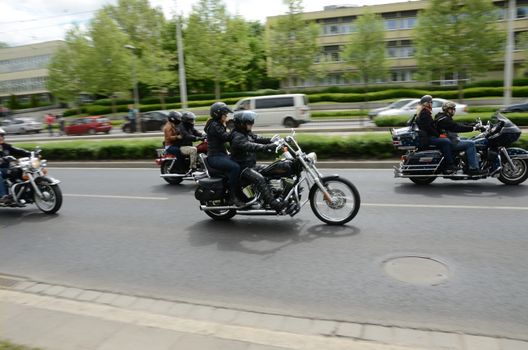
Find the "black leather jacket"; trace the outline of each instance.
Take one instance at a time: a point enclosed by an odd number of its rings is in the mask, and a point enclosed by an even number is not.
[[[176,140],[174,144],[178,146],[192,146],[192,143],[202,136],[202,133],[195,129],[193,125],[186,123],[181,122],[178,126],[178,130],[179,130],[182,137],[180,140]]]
[[[11,155],[18,158],[21,157],[26,157],[30,156],[31,153],[23,149],[15,147],[10,144],[6,143],[2,143],[4,144],[0,144],[0,168],[6,168],[10,165],[9,164],[8,162],[2,160],[2,158]]]
[[[223,124],[216,120],[210,119],[206,124],[204,129],[207,135],[208,148],[207,155],[212,156],[222,154],[227,154],[225,143],[231,141],[231,134],[227,132],[226,128]]]
[[[256,164],[256,152],[261,151],[266,151],[270,148],[266,146],[272,142],[270,138],[261,137],[251,132],[242,132],[236,130],[232,132],[231,149],[230,147],[231,154],[231,158],[239,164],[242,170],[248,167],[254,167]]]
[[[468,125],[461,124],[454,121],[452,116],[450,116],[442,112],[441,112],[436,115],[434,120],[436,124],[437,129],[441,132],[452,132],[456,133],[461,132],[469,132],[473,131],[473,127]]]
[[[439,137],[440,135],[439,131],[437,130],[434,122],[432,117],[432,113],[430,109],[423,108],[418,115],[416,119],[416,123],[418,126],[420,130],[424,131],[427,135],[427,137]]]

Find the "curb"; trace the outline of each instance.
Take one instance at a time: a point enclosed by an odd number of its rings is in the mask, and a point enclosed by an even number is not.
[[[369,349],[373,350],[434,349],[452,349],[469,350],[478,349],[503,350],[528,349],[528,342],[523,340],[459,333],[446,332],[439,330],[403,328],[392,326],[346,322],[337,320],[328,320],[272,314],[229,308],[137,296],[94,290],[88,290],[62,285],[54,285],[13,276],[0,275],[0,302],[15,304],[52,311],[64,312],[78,316],[133,324],[153,328],[211,336],[217,338],[248,342],[254,344],[280,347],[290,349]]]

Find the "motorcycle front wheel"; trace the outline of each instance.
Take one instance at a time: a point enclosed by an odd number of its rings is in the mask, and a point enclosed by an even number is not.
[[[43,198],[39,197],[37,193],[34,193],[34,200],[35,204],[40,210],[46,214],[53,214],[57,212],[60,208],[62,204],[63,199],[61,190],[58,185],[52,185],[45,183],[41,183],[37,185],[39,189],[43,195]]]
[[[498,180],[507,185],[517,185],[525,181],[528,177],[528,160],[516,159],[512,159],[512,163],[515,165],[515,169],[511,167],[508,161],[503,162],[501,171]]]
[[[345,179],[332,177],[333,178],[323,178],[322,181],[323,186],[330,196],[330,200],[325,199],[324,194],[317,185],[312,186],[310,191],[309,198],[312,210],[316,217],[327,224],[332,225],[342,225],[348,222],[354,218],[358,212],[360,207],[360,196],[358,191],[354,185],[349,181]]]

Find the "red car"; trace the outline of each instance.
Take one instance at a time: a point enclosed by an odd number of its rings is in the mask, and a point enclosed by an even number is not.
[[[101,116],[92,116],[90,117],[85,117],[74,120],[67,126],[65,127],[65,131],[66,135],[81,135],[88,134],[93,135],[97,133],[104,133],[108,134],[112,128],[111,123],[109,119]]]

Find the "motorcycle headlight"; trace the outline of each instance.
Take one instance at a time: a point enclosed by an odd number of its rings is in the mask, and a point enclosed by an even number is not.
[[[313,164],[315,164],[317,161],[317,156],[315,152],[310,152],[312,153],[307,154],[306,158]]]
[[[31,161],[31,166],[33,169],[37,169],[39,168],[41,164],[40,159],[36,158]]]

